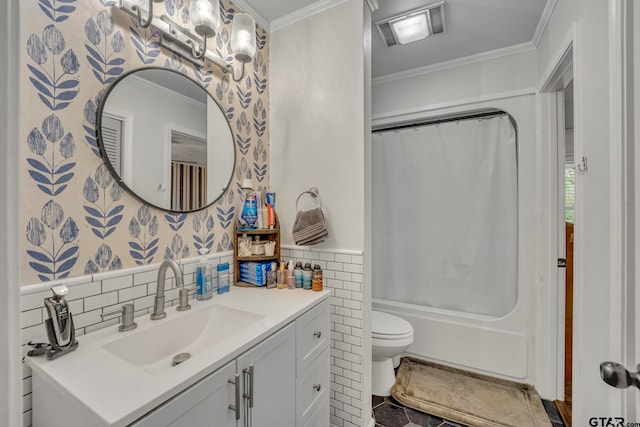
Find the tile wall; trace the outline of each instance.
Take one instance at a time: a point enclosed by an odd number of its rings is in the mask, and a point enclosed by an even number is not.
[[[337,427],[362,427],[363,401],[362,391],[363,369],[362,338],[363,324],[362,267],[363,257],[361,252],[326,250],[311,250],[307,248],[284,246],[281,252],[283,259],[319,264],[322,268],[325,288],[332,289],[331,306],[331,389],[330,393],[331,415],[331,425]],[[43,322],[46,318],[42,300],[50,295],[49,287],[61,283],[67,284],[69,290],[68,299],[73,316],[77,335],[82,335],[107,326],[115,326],[118,318],[103,320],[100,314],[116,309],[125,303],[134,302],[137,317],[151,312],[155,295],[158,264],[148,266],[78,277],[71,279],[23,287],[21,301],[21,318],[23,350],[25,354],[29,349],[25,343],[32,341],[47,341]],[[23,427],[32,426],[31,370],[23,363]],[[178,261],[183,265],[185,286],[194,285],[197,257]],[[167,307],[177,304],[178,290],[171,279],[171,285],[166,291]],[[221,252],[210,257],[215,265],[220,262],[232,262],[232,252]],[[217,288],[215,280],[213,286]]]

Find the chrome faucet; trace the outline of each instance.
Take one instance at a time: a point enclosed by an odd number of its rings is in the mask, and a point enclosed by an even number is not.
[[[176,281],[176,287],[183,287],[183,276],[181,268],[175,260],[171,259],[167,259],[162,262],[159,269],[158,274],[157,286],[153,312],[150,316],[152,320],[158,320],[167,316],[164,310],[165,295],[164,297],[166,271],[169,266],[173,270]]]

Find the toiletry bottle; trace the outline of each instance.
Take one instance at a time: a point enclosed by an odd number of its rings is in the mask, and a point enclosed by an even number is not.
[[[275,229],[276,221],[275,206],[276,194],[273,192],[266,192],[266,200],[267,212],[268,220],[267,221],[269,229]]]
[[[217,275],[218,287],[217,294],[221,294],[229,291],[230,286],[229,267],[229,262],[224,262],[226,263],[218,264],[217,269]]]
[[[201,256],[198,262],[196,269],[196,286],[197,284],[196,299],[199,300],[206,300],[211,298],[212,296],[211,279],[209,274],[209,280],[207,280],[208,272],[208,267],[209,267],[206,256],[208,249],[206,248],[201,248],[199,252]]]
[[[303,286],[303,271],[302,264],[301,262],[297,262],[295,266],[294,271],[295,282],[296,288],[302,288]]]
[[[287,287],[286,278],[285,263],[283,260],[280,265],[280,268],[277,273],[277,288],[280,289],[286,289]]]
[[[310,263],[306,263],[304,267],[303,274],[303,288],[309,290],[312,288],[312,272],[311,265]]]
[[[322,271],[320,265],[316,264],[313,269],[312,274],[312,290],[315,291],[322,291],[323,289],[323,276]]]
[[[294,265],[292,260],[290,260],[288,264],[287,275],[286,273],[287,283],[288,289],[295,289],[295,282],[294,269]]]
[[[252,187],[251,179],[244,179],[242,187],[245,193],[242,208],[240,214],[240,222],[241,224],[240,229],[255,229],[257,225],[258,213],[258,209],[255,192]]]

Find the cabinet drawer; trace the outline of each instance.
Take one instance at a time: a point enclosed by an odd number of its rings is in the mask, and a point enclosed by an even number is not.
[[[330,340],[330,325],[329,302],[327,299],[296,320],[296,343],[297,367],[296,371],[298,375],[307,368],[325,348],[328,348]]]
[[[316,358],[312,364],[296,379],[296,394],[297,420],[296,425],[301,426],[305,426],[318,410],[322,411],[321,407],[326,406],[325,411],[329,413],[328,401],[330,382],[329,350],[327,347],[320,356]]]
[[[328,395],[315,409],[315,410],[304,425],[303,427],[326,427],[330,425],[330,415],[329,400]]]

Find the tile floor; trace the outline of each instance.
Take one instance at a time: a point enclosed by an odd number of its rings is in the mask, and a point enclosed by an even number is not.
[[[372,396],[373,414],[376,422],[375,427],[464,427],[459,424],[420,412],[404,406],[391,397]],[[553,402],[543,400],[543,404],[548,414],[553,427],[564,427],[564,426]]]

